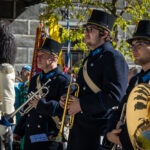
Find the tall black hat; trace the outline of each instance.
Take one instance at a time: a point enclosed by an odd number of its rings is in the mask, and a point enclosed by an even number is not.
[[[115,17],[105,12],[98,10],[94,10],[93,9],[92,14],[89,20],[88,20],[86,25],[84,26],[89,25],[95,25],[99,27],[101,27],[109,31],[111,31],[114,23],[115,21]]]
[[[137,39],[141,39],[148,40],[150,41],[150,20],[143,20],[139,22],[136,32],[134,33],[132,38],[131,38],[126,41],[130,44],[132,44],[132,41]]]
[[[58,55],[61,50],[62,46],[62,44],[52,39],[48,38],[46,38],[41,47],[42,48],[40,48],[36,51],[43,51],[49,53],[53,53],[57,55]]]

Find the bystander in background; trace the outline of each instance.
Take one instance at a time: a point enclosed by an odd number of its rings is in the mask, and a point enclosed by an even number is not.
[[[18,108],[20,106],[26,101],[27,97],[26,98],[28,91],[29,84],[29,80],[31,69],[31,67],[26,65],[27,66],[23,66],[21,72],[20,71],[21,78],[21,82],[17,83],[16,82],[15,89],[16,96],[15,101],[15,108]],[[16,120],[18,123],[18,121],[20,117],[20,115],[19,112],[16,116]]]
[[[16,54],[16,46],[14,37],[9,31],[7,22],[1,20],[0,23],[0,114],[5,114],[5,116],[9,116],[15,109],[14,107],[15,97],[15,92],[14,88],[15,82],[15,75],[14,66]],[[11,132],[8,133],[9,130],[7,129],[13,128],[13,126],[15,123],[14,119],[11,123],[11,127],[10,125],[9,128],[1,124],[0,127],[0,149],[2,150],[9,149],[7,150],[12,150],[12,137]]]
[[[25,66],[23,66],[21,71],[20,74],[20,78],[21,82],[16,83],[15,88],[15,109],[16,109],[24,103],[27,99],[28,90],[29,84],[29,80],[31,71],[31,67],[27,65]],[[14,148],[17,149],[23,150],[24,140],[24,138],[22,138],[20,144],[16,143],[14,143]],[[16,116],[16,122],[18,123],[19,120],[21,116],[20,117],[20,113],[17,113]]]

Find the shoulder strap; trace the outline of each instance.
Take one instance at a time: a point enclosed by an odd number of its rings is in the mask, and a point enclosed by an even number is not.
[[[38,75],[37,80],[37,89],[38,91],[41,87],[40,76],[41,75]],[[43,93],[41,89],[39,93],[40,93],[41,96]]]
[[[59,128],[59,117],[57,116],[51,116],[51,117],[55,123],[57,127],[58,126]],[[37,89],[40,89],[41,88],[40,75],[38,75],[37,80]],[[43,92],[42,91],[41,89],[39,93],[40,93],[40,94],[41,96]]]
[[[87,64],[88,60],[86,60],[83,67],[83,76],[86,83],[89,87],[94,93],[97,93],[102,90],[92,81],[87,72]]]

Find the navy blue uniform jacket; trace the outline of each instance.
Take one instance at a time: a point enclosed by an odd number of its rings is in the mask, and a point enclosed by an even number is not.
[[[119,120],[123,105],[123,104],[127,102],[128,98],[129,95],[132,90],[137,84],[144,83],[148,83],[150,79],[150,68],[148,71],[144,72],[143,70],[132,78],[127,89],[126,94],[123,99],[120,105],[118,110],[113,112],[113,114],[109,121],[108,125],[107,132],[112,130],[116,128],[116,125]],[[123,147],[123,150],[134,150],[131,144],[128,133],[126,124],[122,126],[121,125],[122,131],[119,135],[119,137]],[[110,142],[109,144],[111,144]]]
[[[25,135],[25,139],[24,150],[42,150],[40,149],[47,150],[56,150],[58,146],[58,144],[54,142],[39,142],[31,143],[30,136],[44,133],[47,135],[52,134],[56,135],[58,131],[53,120],[52,120],[51,116],[61,115],[63,111],[59,105],[59,100],[62,95],[67,93],[68,86],[70,82],[70,77],[64,73],[62,71],[59,65],[58,67],[46,74],[43,71],[40,75],[40,78],[41,84],[44,84],[50,77],[51,81],[48,85],[49,87],[49,92],[46,98],[42,98],[39,102],[36,109],[33,108],[29,113],[21,118],[15,129],[14,133],[15,133],[21,136]],[[36,84],[37,86],[37,80],[38,74],[31,79],[31,81],[29,89],[29,94],[32,90],[33,92],[37,91]]]
[[[83,77],[83,69],[82,66],[78,74],[77,81],[80,87],[79,97],[81,108],[84,113],[79,113],[75,115],[75,119],[73,127],[70,132],[68,147],[68,150],[97,150],[99,143],[99,136],[102,135],[106,126],[108,117],[108,113],[111,108],[119,105],[120,101],[124,95],[126,90],[127,85],[128,71],[128,66],[124,58],[120,52],[115,50],[110,42],[107,42],[93,51],[91,51],[87,58],[84,61],[88,58],[87,69],[88,74],[92,80],[101,90],[101,91],[95,94],[88,86],[85,81]]]

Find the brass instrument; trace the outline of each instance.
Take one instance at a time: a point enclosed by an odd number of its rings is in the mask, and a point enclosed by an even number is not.
[[[126,102],[123,106],[120,117],[119,121],[123,122],[121,123],[124,124],[125,124],[126,118]],[[119,148],[121,150],[122,149],[119,145],[115,144],[114,144],[111,150],[117,150]],[[118,129],[117,127],[116,129]]]
[[[69,125],[65,124],[66,122],[65,123],[67,114],[67,108],[69,104],[73,102],[74,101],[70,99],[71,86],[74,85],[77,87],[77,88],[74,95],[76,97],[78,97],[79,89],[79,85],[76,83],[72,83],[72,79],[69,85],[67,93],[66,98],[64,109],[63,115],[62,118],[61,124],[58,135],[56,137],[55,141],[58,142],[62,142],[63,140],[63,131],[65,126],[69,127],[69,129],[71,129],[73,125],[74,121],[74,114],[73,116],[69,116]]]
[[[130,139],[134,150],[149,150],[150,148],[150,85],[145,83],[143,83],[134,87],[130,94],[128,98],[127,105],[126,113],[127,127]]]
[[[39,94],[41,97],[42,97],[42,98],[46,96],[49,92],[49,90],[47,86],[46,85],[52,80],[50,79],[44,84],[43,85],[38,91],[29,93],[28,96],[29,97],[26,102],[25,102],[13,112],[10,116],[8,120],[12,119],[21,109],[34,99],[36,99]],[[29,106],[31,105],[27,106],[27,107],[23,112],[19,112],[22,114],[20,115],[24,115],[27,114],[32,108],[33,110],[33,106]],[[44,90],[45,88],[46,92],[44,93],[43,93],[42,92],[43,89]],[[41,92],[42,93],[42,94],[40,95],[40,94]]]

